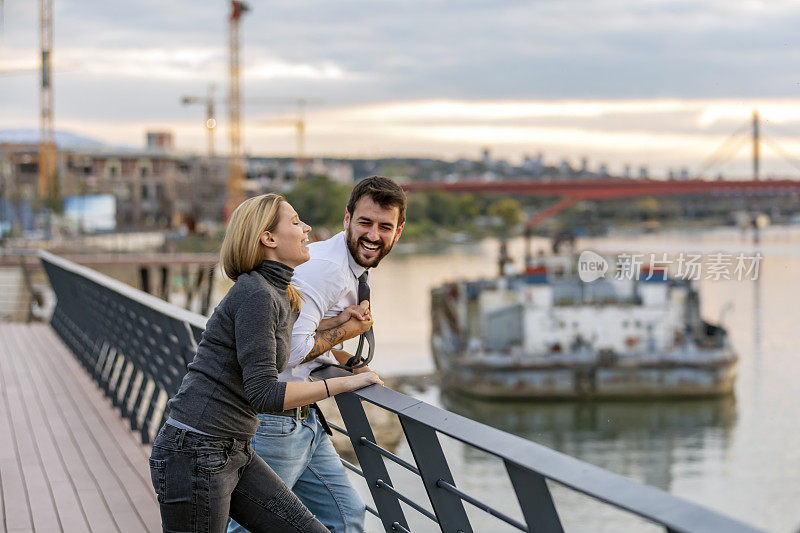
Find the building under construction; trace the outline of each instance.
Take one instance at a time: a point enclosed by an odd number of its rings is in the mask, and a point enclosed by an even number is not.
[[[172,150],[169,136],[149,134],[150,143],[141,150],[105,148],[60,148],[55,151],[54,169],[58,184],[57,197],[58,202],[68,197],[101,194],[112,195],[116,201],[116,226],[118,230],[151,228],[168,229],[187,225],[190,229],[198,222],[221,222],[225,199],[227,176],[227,159],[177,153]],[[1,143],[0,148],[0,184],[3,200],[0,210],[0,220],[9,230],[13,226],[23,230],[35,229],[31,213],[38,211],[41,206],[36,203],[40,172],[39,145],[32,143]]]

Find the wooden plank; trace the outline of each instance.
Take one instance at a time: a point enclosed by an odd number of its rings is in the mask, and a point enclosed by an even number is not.
[[[61,442],[57,437],[52,424],[48,417],[53,417],[58,410],[53,397],[45,387],[44,378],[38,371],[38,367],[32,364],[30,357],[16,358],[19,379],[24,388],[30,391],[30,401],[28,405],[29,419],[34,431],[34,437],[40,451],[40,456],[47,476],[49,480],[51,493],[63,531],[85,531],[90,529],[84,508],[78,494],[76,485],[68,470],[64,455],[61,450]],[[19,342],[16,346],[19,352]]]
[[[3,501],[4,506],[7,510],[5,518],[6,519],[5,526],[7,530],[32,530],[33,524],[27,499],[26,488],[18,463],[15,459],[14,461],[0,461],[0,478],[2,482],[4,500]]]
[[[16,455],[14,449],[14,442],[11,434],[11,430],[5,397],[5,389],[3,385],[3,389],[0,393],[0,523],[4,532],[7,528],[6,513],[7,504],[6,497],[5,483],[10,483],[10,480],[5,478],[2,465],[10,463],[16,468]],[[0,364],[5,356],[0,350]]]
[[[7,350],[1,349],[0,354],[0,409],[0,430],[3,435],[3,446],[0,450],[0,482],[2,486],[3,499],[4,515],[4,529],[9,530],[32,530],[33,524],[28,495],[18,451],[14,427],[11,414],[10,396],[16,394],[17,386],[6,377],[10,355]],[[0,342],[0,346],[4,346],[6,342]],[[6,339],[4,334],[1,338]]]
[[[82,513],[86,518],[89,530],[98,531],[118,531],[116,524],[88,465],[80,450],[72,429],[63,414],[63,408],[69,401],[69,394],[61,387],[53,388],[47,376],[42,376],[42,385],[50,392],[54,407],[49,413],[49,419],[54,436],[59,444],[59,451],[72,481],[74,489],[81,504]],[[55,372],[62,372],[62,368],[56,368]],[[34,367],[40,367],[34,360]]]
[[[147,453],[111,404],[51,330],[48,328],[37,334],[33,340],[37,353],[47,354],[47,363],[58,367],[61,371],[48,376],[52,387],[67,392],[68,402],[62,408],[63,415],[77,442],[79,450],[83,456],[119,528],[124,531],[160,530],[160,515],[150,480]],[[46,363],[43,358],[39,363]]]
[[[117,529],[113,519],[86,464],[85,460],[78,449],[73,436],[61,412],[60,407],[55,407],[48,415],[54,437],[58,443],[59,452],[71,481],[72,487],[80,503],[81,512],[89,523],[88,529],[95,531],[113,531]]]
[[[73,391],[60,376],[67,370],[44,349],[38,337],[47,333],[42,329],[32,336],[30,325],[25,331],[19,332],[20,325],[12,325],[24,345],[32,354],[31,361],[37,368],[52,392],[61,391],[56,406],[58,416],[63,422],[66,440],[71,442],[74,453],[74,460],[80,467],[75,472],[80,481],[78,495],[84,504],[91,531],[120,531],[117,521],[129,518],[130,508],[124,503],[124,487],[108,482],[111,477],[103,467],[102,450],[96,446],[82,420],[82,415],[74,406]]]
[[[161,529],[158,505],[151,485],[148,460],[150,449],[141,444],[138,435],[130,431],[127,423],[49,326],[45,324],[0,324],[0,377],[5,380],[0,407],[0,510],[3,520],[1,528],[6,530],[69,531],[156,531]]]
[[[62,375],[70,378],[67,382],[74,391],[73,398],[85,409],[87,417],[100,422],[95,436],[107,446],[110,453],[109,458],[116,467],[125,467],[116,471],[130,477],[126,480],[136,484],[127,488],[137,490],[141,488],[145,491],[151,504],[157,504],[150,479],[149,470],[149,449],[141,444],[138,434],[130,431],[127,421],[121,418],[118,412],[73,357],[56,337],[52,337],[53,349],[47,351],[54,357],[63,358],[65,371]]]
[[[0,403],[0,517],[0,529],[19,531],[31,530],[44,531],[160,531],[160,514],[149,476],[149,447],[141,445],[138,434],[131,432],[127,423],[49,326],[44,324],[6,324],[0,324],[0,377],[4,380]]]
[[[81,368],[76,366],[73,370],[79,374],[69,376],[70,386],[74,388],[76,402],[80,407],[86,422],[91,421],[91,427],[96,428],[92,435],[103,451],[110,470],[124,489],[126,497],[133,508],[140,523],[138,527],[130,521],[117,521],[123,531],[136,529],[140,527],[149,531],[161,529],[161,518],[150,478],[149,456],[135,434],[111,405],[110,400],[103,396],[99,388],[91,381],[76,388],[77,379],[73,382],[72,378],[88,378]],[[81,398],[79,392],[94,391],[96,398],[89,398],[90,393]]]
[[[23,475],[28,491],[34,529],[41,531],[58,531],[63,530],[58,514],[50,483],[34,428],[35,392],[24,371],[20,368],[23,364],[21,359],[27,358],[22,350],[16,350],[14,355],[5,361],[4,369],[5,379],[16,382],[16,394],[9,391],[9,408],[15,429],[18,451],[23,470]],[[6,346],[6,351],[10,348]]]
[[[2,480],[2,472],[0,468],[0,526],[2,529],[2,531],[6,531],[5,506],[5,501]],[[0,411],[0,414],[4,413],[4,411]],[[2,460],[0,460],[0,463],[2,463]]]
[[[140,465],[143,461],[147,466],[150,453],[150,447],[141,444],[138,432],[131,432],[128,419],[123,419],[116,408],[111,407],[110,401],[103,395],[98,386],[85,371],[68,349],[55,334],[48,327],[46,333],[53,350],[49,357],[58,357],[69,372],[72,378],[86,397],[91,401],[93,406],[118,445],[134,465]],[[146,486],[151,489],[149,473],[149,465],[144,472],[137,470]],[[97,409],[97,405],[108,405],[110,409]]]

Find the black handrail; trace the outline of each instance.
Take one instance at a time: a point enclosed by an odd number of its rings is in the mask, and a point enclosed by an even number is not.
[[[528,528],[522,523],[500,512],[488,505],[459,490],[454,486],[440,479],[437,483],[437,487],[444,489],[456,495],[463,500],[497,518],[522,531],[528,531]]]
[[[657,489],[636,482],[532,442],[444,410],[381,386],[374,385],[360,390],[335,396],[345,427],[334,427],[349,437],[359,461],[360,468],[344,460],[343,464],[366,480],[376,506],[368,508],[388,531],[410,531],[400,503],[405,503],[438,523],[443,531],[473,531],[464,508],[465,501],[524,531],[564,531],[546,481],[554,482],[665,527],[669,532],[710,532],[751,533],[759,530]],[[206,318],[168,303],[94,271],[48,253],[38,253],[58,299],[51,325],[122,413],[141,434],[143,442],[150,442],[167,413],[161,412],[165,398],[175,394],[205,326]],[[503,460],[526,523],[522,524],[456,487],[437,435],[445,435]],[[414,459],[413,464],[377,445],[361,401],[367,401],[398,415]],[[391,460],[421,477],[433,512],[429,511],[393,486],[384,460]],[[315,379],[343,376],[347,371],[328,367],[312,374]]]
[[[396,463],[419,476],[420,474],[419,469],[409,463],[396,455],[363,437],[359,441],[361,445],[366,446],[375,451],[384,457]]]
[[[642,484],[538,444],[431,405],[388,388],[375,385],[354,392],[337,395],[336,399],[355,451],[363,467],[362,454],[367,446],[359,445],[363,438],[374,443],[372,435],[361,434],[356,430],[363,415],[362,400],[397,414],[403,426],[407,440],[423,478],[426,470],[421,463],[443,455],[435,434],[443,434],[504,461],[530,531],[562,531],[561,523],[544,479],[549,480],[677,532],[754,532],[759,530],[653,487]],[[427,485],[429,498],[437,500],[436,492],[447,492],[457,499],[467,501],[497,517],[500,512],[477,499],[458,490],[453,480],[440,477],[431,480],[433,487]],[[312,374],[315,379],[329,378],[344,375],[345,371],[326,367]],[[437,467],[450,475],[446,462],[442,465],[427,466],[434,474]],[[542,528],[543,515],[548,515],[553,528]],[[533,516],[538,517],[537,528],[532,527]],[[433,433],[433,438],[425,438],[425,432]],[[354,401],[342,401],[351,395]],[[370,451],[380,457],[386,454]],[[374,497],[377,490],[370,485]]]
[[[92,270],[41,250],[39,256],[58,300],[50,324],[129,422],[132,429],[140,431],[142,443],[150,443],[167,415],[163,409],[165,400],[176,393],[204,329],[207,319]]]

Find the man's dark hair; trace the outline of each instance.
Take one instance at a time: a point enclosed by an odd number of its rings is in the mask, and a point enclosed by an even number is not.
[[[383,208],[398,207],[399,211],[398,222],[398,227],[404,223],[406,215],[406,209],[407,201],[405,193],[397,183],[387,177],[381,176],[370,176],[357,183],[352,190],[351,195],[346,208],[352,217],[356,205],[359,199],[365,195],[369,195],[372,200]]]

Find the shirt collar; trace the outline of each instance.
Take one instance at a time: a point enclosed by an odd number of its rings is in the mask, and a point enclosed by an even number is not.
[[[362,266],[358,264],[352,256],[346,242],[346,234],[343,230],[341,233],[342,237],[341,238],[347,254],[348,263],[351,271],[356,278],[361,278],[360,277],[367,269]]]

